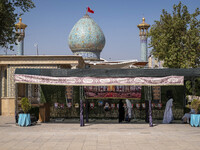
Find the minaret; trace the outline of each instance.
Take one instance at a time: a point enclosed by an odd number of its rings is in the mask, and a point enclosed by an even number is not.
[[[19,18],[19,21],[16,25],[15,23],[16,33],[18,37],[17,38],[17,55],[24,55],[24,42],[25,32],[25,28],[28,26],[26,24],[22,23],[22,18]]]
[[[140,24],[136,26],[140,29],[140,35],[139,33],[140,39],[141,53],[141,60],[142,62],[146,62],[148,61],[147,58],[148,57],[147,54],[148,54],[147,49],[147,35],[148,29],[150,26],[149,24],[145,23],[145,19],[144,16],[142,20],[144,21]]]

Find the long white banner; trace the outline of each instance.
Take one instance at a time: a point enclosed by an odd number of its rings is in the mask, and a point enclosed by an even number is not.
[[[15,83],[19,83],[36,84],[56,85],[64,85],[83,86],[97,86],[116,85],[133,85],[146,86],[150,85],[155,86],[178,85],[184,85],[184,77],[182,76],[177,76],[157,77],[143,77],[123,78],[106,78],[86,77],[59,77],[43,76],[35,75],[19,74],[15,74]]]

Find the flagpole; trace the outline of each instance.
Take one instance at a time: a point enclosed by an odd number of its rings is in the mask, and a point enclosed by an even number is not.
[[[86,16],[88,13],[88,8],[86,6]]]

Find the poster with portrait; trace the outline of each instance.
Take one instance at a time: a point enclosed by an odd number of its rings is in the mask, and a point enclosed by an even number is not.
[[[84,90],[86,99],[90,99],[94,98],[99,99],[124,99],[128,98],[129,99],[133,99],[140,100],[141,98],[141,86],[97,86],[99,87],[93,86],[84,86]]]
[[[65,93],[66,99],[68,99],[72,100],[73,96],[73,86],[67,86],[65,87],[66,89]]]
[[[159,86],[154,86],[152,87],[153,93],[153,99],[154,101],[161,102],[161,87]]]

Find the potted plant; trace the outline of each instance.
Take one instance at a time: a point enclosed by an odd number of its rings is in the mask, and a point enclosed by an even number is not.
[[[20,100],[22,110],[24,110],[22,111],[24,112],[19,114],[18,124],[21,126],[27,126],[31,125],[30,113],[28,113],[31,108],[31,105],[28,99],[28,98],[25,97]]]
[[[192,109],[194,109],[197,114],[200,108],[200,100],[194,99],[191,104]]]

